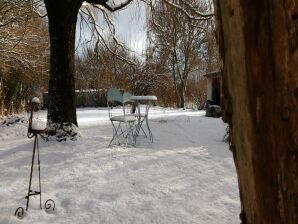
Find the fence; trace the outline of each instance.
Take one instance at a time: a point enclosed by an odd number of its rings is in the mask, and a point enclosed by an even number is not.
[[[107,105],[106,100],[106,90],[99,90],[91,89],[89,90],[77,90],[75,91],[76,97],[76,103],[77,107],[104,107]],[[43,95],[43,108],[48,108],[48,92],[44,92]]]

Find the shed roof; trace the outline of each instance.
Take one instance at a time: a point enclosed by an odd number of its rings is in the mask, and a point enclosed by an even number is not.
[[[218,78],[222,76],[221,72],[219,71],[212,71],[214,72],[206,73],[204,76],[207,78]]]

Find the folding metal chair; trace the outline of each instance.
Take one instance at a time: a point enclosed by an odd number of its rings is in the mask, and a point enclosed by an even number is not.
[[[130,100],[130,96],[126,94],[126,93],[122,95],[121,91],[118,89],[114,88],[110,88],[107,93],[107,101],[109,116],[109,118],[112,124],[113,128],[113,136],[109,144],[110,147],[116,140],[117,145],[120,145],[125,144],[125,146],[130,145],[135,146],[135,142],[134,131],[135,127],[136,117],[128,111],[128,109],[127,105],[132,105],[132,101]],[[120,112],[120,115],[118,115],[114,116],[112,110],[114,105],[121,105],[122,107],[122,112]],[[118,109],[118,114],[119,114],[119,110]]]

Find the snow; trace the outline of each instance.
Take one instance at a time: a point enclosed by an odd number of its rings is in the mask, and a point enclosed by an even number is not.
[[[107,147],[112,135],[112,127],[108,119],[108,112],[106,108],[89,109],[78,109],[78,121],[80,129],[80,136],[77,141],[58,142],[54,141],[45,142],[40,139],[41,178],[42,188],[42,203],[51,198],[56,202],[56,210],[51,214],[39,209],[39,196],[31,197],[29,209],[26,216],[21,221],[14,216],[15,209],[20,206],[25,207],[26,203],[25,197],[28,187],[33,140],[26,138],[27,127],[25,123],[17,123],[8,126],[4,125],[0,126],[0,224],[20,223],[24,224],[61,223],[109,223],[113,224],[134,223],[146,224],[155,223],[165,223],[174,224],[178,223],[211,224],[223,223],[230,224],[239,223],[240,208],[236,174],[232,157],[227,144],[222,141],[226,126],[221,119],[204,117],[204,111],[168,109],[155,107],[150,109],[149,114],[150,125],[154,136],[154,143],[150,144],[148,140],[139,136],[136,148]],[[46,120],[46,111],[40,111],[40,119]],[[35,171],[33,185],[37,191],[37,176]]]
[[[32,122],[32,127],[31,125],[32,130],[45,130],[46,128],[46,123],[45,119],[40,118],[39,116],[39,112],[38,111],[33,113]]]
[[[36,119],[32,120],[32,130],[45,130],[46,126],[46,123],[40,120]]]
[[[40,101],[38,97],[33,97],[35,98],[32,98],[31,102],[33,103],[40,104]]]
[[[132,96],[131,99],[134,100],[140,100],[138,101],[145,100],[156,101],[157,99],[157,97],[156,96],[152,96],[148,95],[149,96]]]

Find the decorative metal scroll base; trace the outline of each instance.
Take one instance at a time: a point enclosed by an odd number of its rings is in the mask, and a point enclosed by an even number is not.
[[[54,211],[55,209],[55,203],[52,199],[48,199],[45,203],[44,205],[45,211],[49,213]],[[26,213],[23,207],[18,207],[15,212],[15,216],[20,219],[24,218],[26,214]],[[27,212],[27,209],[26,210]]]
[[[44,207],[46,211],[51,212],[49,211],[54,211],[55,209],[55,203],[52,199],[48,199],[45,203]]]
[[[24,209],[22,207],[18,207],[15,212],[15,216],[19,218],[23,218],[25,214]]]
[[[26,208],[25,210],[27,211],[29,207],[29,200],[31,196],[39,195],[40,201],[40,209],[42,209],[41,200],[41,190],[40,171],[40,160],[39,151],[38,138],[38,134],[30,135],[28,134],[29,139],[34,137],[34,143],[32,157],[31,169],[29,182],[28,193],[25,199],[27,199]],[[40,190],[36,191],[31,190],[32,177],[34,164],[35,162],[35,153],[37,150],[38,174],[39,189]],[[55,202],[51,199],[49,199],[45,202],[44,207],[47,212],[49,212],[54,211],[55,207]],[[18,207],[15,212],[15,216],[19,218],[23,218],[25,215],[26,214],[23,208],[24,207]]]

